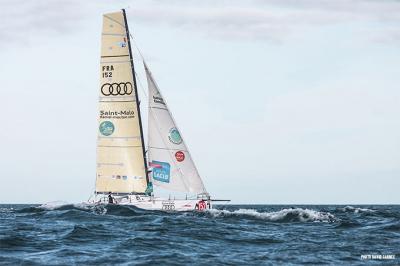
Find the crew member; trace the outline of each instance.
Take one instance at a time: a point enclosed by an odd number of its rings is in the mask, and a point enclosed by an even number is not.
[[[111,194],[111,192],[109,192],[108,198],[108,202],[109,204],[113,204],[114,202],[113,198]]]

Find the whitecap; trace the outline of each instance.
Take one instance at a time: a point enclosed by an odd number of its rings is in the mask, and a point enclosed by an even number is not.
[[[366,208],[362,208],[350,206],[345,206],[347,207],[342,208],[343,211],[348,212],[348,211],[356,213],[363,213],[361,212],[367,213],[376,212],[376,210]]]
[[[240,209],[232,211],[227,210],[223,210],[213,209],[206,211],[214,217],[244,216],[256,218],[274,222],[294,221],[307,222],[333,222],[338,220],[335,216],[328,212],[320,212],[315,210],[298,208],[293,208],[289,209],[283,209],[279,211],[273,212],[259,212],[254,209]]]
[[[37,208],[45,210],[54,210],[67,205],[71,205],[69,203],[62,201],[54,201],[46,203],[45,203],[37,207]]]
[[[97,214],[103,215],[107,213],[107,209],[104,205],[100,204],[95,204],[83,202],[81,203],[77,203],[73,204],[62,201],[54,201],[52,202],[45,203],[37,207],[38,209],[47,210],[57,210],[64,207],[69,206],[70,206],[72,210],[74,208],[79,210],[91,212]]]

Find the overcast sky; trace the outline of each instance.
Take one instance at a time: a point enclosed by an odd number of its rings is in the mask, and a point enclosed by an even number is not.
[[[233,203],[335,203],[344,204],[367,203],[400,203],[400,1],[336,0],[263,0],[133,1],[0,0],[0,53],[1,103],[0,203],[40,203],[58,200],[73,202],[84,202],[94,190],[101,26],[103,13],[127,8],[128,21],[137,43],[144,55],[190,149],[207,189],[213,197],[233,199]],[[141,61],[136,62],[142,85],[146,88]]]

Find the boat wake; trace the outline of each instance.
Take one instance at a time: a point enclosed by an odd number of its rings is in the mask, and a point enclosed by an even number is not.
[[[340,220],[328,212],[321,212],[309,209],[297,208],[291,208],[289,209],[283,209],[279,211],[271,212],[259,212],[254,209],[240,209],[232,211],[227,210],[223,210],[213,209],[206,211],[214,217],[232,217],[253,218],[265,220],[272,222],[335,222]]]

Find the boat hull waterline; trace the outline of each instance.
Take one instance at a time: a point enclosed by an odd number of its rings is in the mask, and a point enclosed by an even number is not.
[[[175,211],[204,211],[212,208],[211,201],[208,201],[200,199],[168,199],[148,196],[128,195],[129,196],[117,197],[113,197],[113,203],[110,203],[107,196],[103,197],[98,200],[89,201],[89,204],[100,205],[110,204],[112,205],[133,206],[145,210]]]

